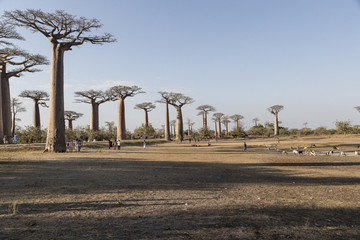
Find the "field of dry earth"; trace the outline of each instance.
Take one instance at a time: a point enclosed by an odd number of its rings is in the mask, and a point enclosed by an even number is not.
[[[120,150],[108,150],[105,143],[86,143],[80,153],[75,152],[58,154],[42,153],[43,145],[4,145],[0,147],[0,239],[315,239],[360,239],[360,157],[353,154],[360,142],[360,138],[348,138],[273,140],[247,140],[248,149],[245,153],[242,148],[243,142],[213,142],[208,147],[207,142],[195,143],[151,143],[144,150],[140,144],[127,144]],[[296,156],[289,151],[289,147],[304,147],[316,144],[314,149],[318,156]],[[338,147],[333,156],[324,155],[333,145]],[[275,151],[275,147],[290,152],[286,156]],[[340,151],[347,152],[346,158],[338,156]],[[270,152],[265,146],[271,147]]]

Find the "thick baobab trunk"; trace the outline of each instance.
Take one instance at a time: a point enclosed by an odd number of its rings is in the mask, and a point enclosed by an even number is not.
[[[218,122],[214,121],[214,129],[215,137],[219,136],[218,135],[217,131],[217,127],[216,123]]]
[[[64,50],[59,44],[51,43],[51,55],[50,78],[50,88],[49,111],[48,128],[46,144],[46,150],[50,152],[66,152],[65,131],[64,106],[64,69],[63,64],[64,54]]]
[[[91,106],[92,104],[91,111],[90,128],[90,130],[99,130],[99,104],[94,102],[93,103],[92,101]]]
[[[274,134],[275,136],[279,135],[278,119],[278,114],[274,114]]]
[[[2,102],[2,106],[3,126],[3,134],[7,136],[9,141],[9,143],[11,138],[8,137],[12,136],[11,131],[12,124],[11,107],[10,93],[9,78],[8,78],[5,73],[1,79]]]
[[[0,65],[0,143],[3,143],[4,132],[3,129],[3,110],[2,112],[3,107],[1,106],[3,106],[2,101],[2,91],[1,84],[3,77],[5,73],[5,67],[4,65]]]
[[[203,128],[204,130],[207,129],[207,112],[204,111],[203,114]]]
[[[221,121],[219,118],[218,123],[218,137],[221,138]]]
[[[117,135],[117,139],[124,140],[125,140],[126,136],[125,116],[125,110],[124,99],[120,98],[119,97],[118,108],[118,120]]]
[[[182,114],[181,107],[177,107],[176,109],[177,111],[176,128],[176,139],[179,141],[183,141],[183,127]]]
[[[70,119],[67,120],[68,122],[67,128],[71,130],[73,129],[72,120]]]
[[[147,128],[149,126],[148,121],[148,111],[144,110],[144,126]]]
[[[170,127],[169,112],[169,105],[167,101],[166,103],[166,111],[165,116],[166,114],[165,119],[165,139],[166,141],[170,141],[171,140],[170,133]]]
[[[224,123],[225,131],[225,135],[228,135],[228,123]]]
[[[235,121],[236,127],[236,131],[239,131],[239,121],[237,120]]]
[[[35,128],[39,128],[41,127],[40,118],[40,113],[39,109],[38,100],[34,99],[33,102],[34,102],[34,106],[33,125]]]

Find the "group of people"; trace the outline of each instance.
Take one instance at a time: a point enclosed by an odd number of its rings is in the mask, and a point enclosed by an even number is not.
[[[73,145],[75,145],[75,150],[75,151],[80,152],[82,146],[82,142],[81,139],[76,138],[74,142],[74,144],[73,142],[70,138],[69,140],[68,138],[67,145],[69,151],[73,151],[73,147],[74,147]]]
[[[121,146],[121,142],[120,139],[117,140],[113,142],[109,139],[108,142],[108,147],[110,150],[113,146],[116,151],[116,149],[120,150]]]

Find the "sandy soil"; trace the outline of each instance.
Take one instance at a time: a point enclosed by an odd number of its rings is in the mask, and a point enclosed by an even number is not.
[[[283,140],[279,142],[272,140],[261,141],[257,140],[247,141],[248,151],[242,151],[242,142],[213,142],[210,147],[205,143],[183,143],[149,144],[145,150],[139,145],[126,145],[120,150],[108,150],[105,143],[85,144],[83,151],[59,154],[43,153],[35,146],[1,146],[0,151],[0,239],[360,239],[360,156],[351,156],[360,140],[356,138],[331,139]],[[296,156],[291,153],[285,155],[275,152],[275,147],[287,150],[291,146],[306,146],[316,144],[314,150],[318,153],[324,153],[336,145],[340,151],[346,151],[348,156]],[[269,152],[265,145],[273,147]]]

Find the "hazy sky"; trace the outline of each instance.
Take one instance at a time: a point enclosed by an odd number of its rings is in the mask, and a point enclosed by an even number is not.
[[[117,38],[118,42],[101,46],[86,44],[65,53],[65,110],[73,110],[85,114],[74,125],[87,126],[90,119],[90,105],[74,103],[74,92],[92,89],[106,89],[115,85],[137,85],[147,92],[126,100],[126,127],[131,130],[143,123],[143,111],[134,109],[135,103],[152,102],[161,98],[157,91],[169,91],[180,92],[193,98],[196,102],[183,108],[184,123],[191,118],[197,129],[201,127],[202,116],[197,116],[196,107],[205,104],[211,105],[226,115],[242,114],[245,128],[252,127],[252,118],[259,118],[261,124],[274,118],[266,109],[273,105],[285,105],[279,116],[282,126],[292,128],[303,128],[306,121],[311,128],[322,126],[333,128],[336,120],[349,120],[354,124],[360,124],[360,113],[353,108],[360,104],[360,3],[354,0],[160,0],[61,0],[0,0],[1,11],[32,8],[50,12],[59,9],[74,15],[99,19],[104,25],[100,32],[110,32]],[[44,66],[41,73],[26,73],[22,78],[11,79],[11,93],[14,98],[23,90],[49,90],[49,66]],[[25,29],[19,29],[27,41],[15,43],[32,53],[40,53],[50,58],[50,45],[47,39],[39,33],[32,33]],[[104,126],[106,121],[117,121],[117,102],[110,102],[100,105],[100,125]],[[165,111],[163,104],[157,104],[157,108],[149,113],[149,120],[156,129],[164,125]],[[32,124],[32,103],[30,99],[21,99],[28,111],[19,115],[22,126]],[[42,126],[47,127],[48,110],[41,109]],[[175,110],[171,109],[171,119],[176,119]],[[215,124],[208,122],[211,128]]]

